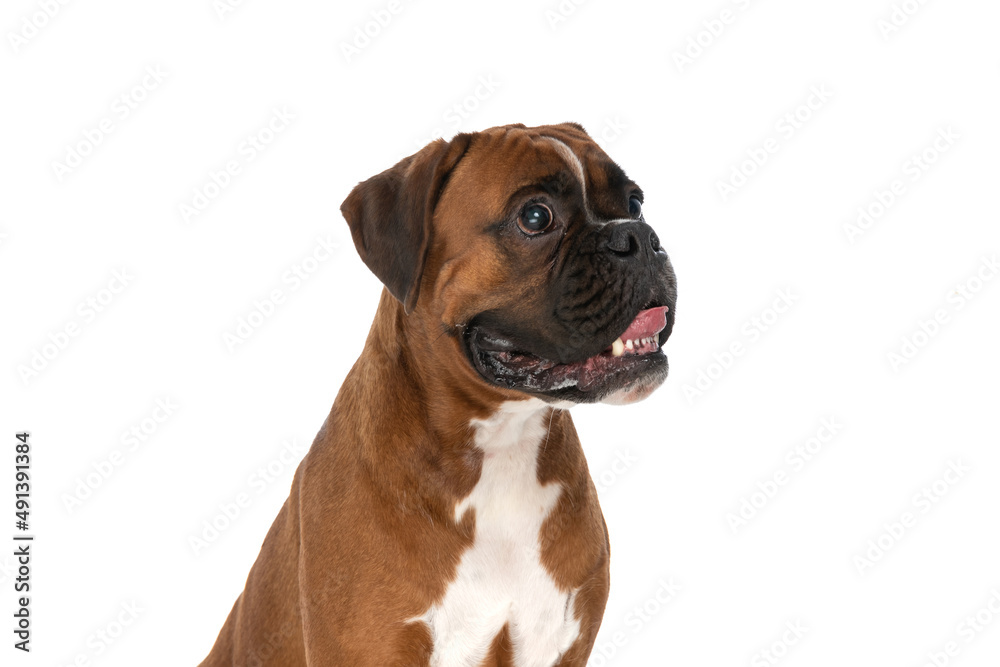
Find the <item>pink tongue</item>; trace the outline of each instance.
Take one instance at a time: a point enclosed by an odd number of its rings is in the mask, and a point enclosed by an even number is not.
[[[623,340],[634,340],[654,336],[664,329],[666,325],[666,314],[668,310],[668,306],[660,306],[641,311],[634,320],[620,337]]]

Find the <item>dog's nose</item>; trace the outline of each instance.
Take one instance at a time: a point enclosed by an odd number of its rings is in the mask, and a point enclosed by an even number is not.
[[[660,242],[654,230],[646,223],[639,221],[628,221],[630,222],[613,223],[605,245],[612,254],[623,259],[642,257],[660,251]]]

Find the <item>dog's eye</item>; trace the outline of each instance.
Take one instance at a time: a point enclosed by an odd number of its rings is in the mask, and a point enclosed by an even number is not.
[[[552,212],[546,205],[536,203],[525,207],[519,216],[518,223],[519,227],[526,233],[531,235],[540,233],[544,231],[551,225],[553,218]]]
[[[642,204],[640,200],[637,196],[632,196],[629,200],[629,214],[632,219],[639,219],[642,214]]]

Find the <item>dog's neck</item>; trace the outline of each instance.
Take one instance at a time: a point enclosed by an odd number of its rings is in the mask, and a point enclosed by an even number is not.
[[[482,420],[494,416],[503,404],[515,402],[528,402],[542,409],[545,404],[522,393],[484,383],[460,350],[459,330],[441,323],[434,314],[419,310],[406,314],[401,303],[384,290],[359,363],[366,361],[373,371],[379,372],[384,378],[403,387],[426,408],[432,430],[449,439],[456,429],[467,429],[472,419]]]
[[[370,469],[377,471],[377,483],[391,487],[408,489],[403,494],[450,496],[452,501],[466,497],[481,475],[483,459],[492,449],[518,437],[525,424],[545,424],[544,453],[556,465],[567,449],[580,449],[568,411],[552,407],[538,399],[484,385],[467,362],[457,356],[457,342],[417,312],[406,315],[400,303],[384,290],[363,352],[342,385],[332,417],[340,432],[349,432],[359,424],[376,425],[376,437],[364,444],[365,451],[359,452]],[[554,478],[557,472],[545,466],[540,447],[538,474]]]

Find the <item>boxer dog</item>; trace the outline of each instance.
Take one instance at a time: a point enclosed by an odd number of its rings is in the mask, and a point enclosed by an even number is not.
[[[354,188],[341,207],[360,257],[385,286],[367,341],[293,481],[290,494],[265,539],[259,555],[204,667],[564,667],[585,665],[598,632],[609,591],[609,540],[598,498],[568,408],[580,402],[627,403],[645,398],[666,379],[668,364],[661,348],[675,321],[676,280],[668,256],[642,214],[643,193],[578,124],[539,126],[508,125],[435,142]]]

